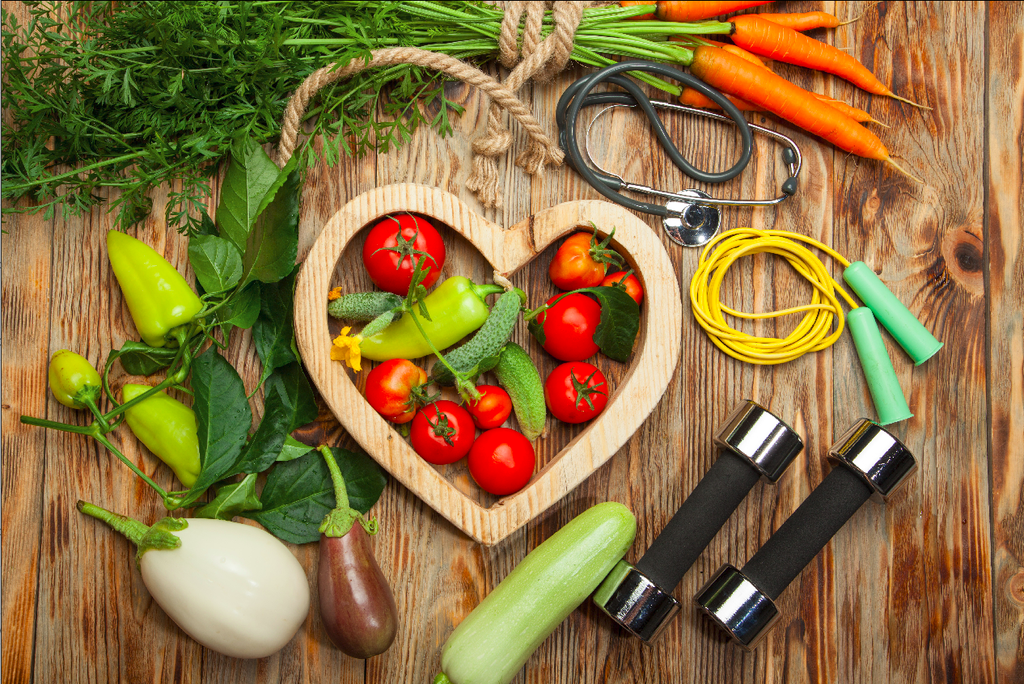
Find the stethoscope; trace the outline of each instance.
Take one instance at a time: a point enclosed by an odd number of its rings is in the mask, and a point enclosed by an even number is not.
[[[642,60],[633,60],[615,64],[578,80],[567,88],[557,104],[556,113],[560,144],[571,166],[602,195],[630,209],[662,217],[665,230],[673,241],[683,246],[701,246],[710,241],[720,228],[720,206],[776,206],[796,193],[802,160],[798,145],[789,137],[746,121],[737,107],[720,92],[691,75],[669,66]],[[629,181],[595,164],[589,151],[589,137],[595,121],[607,112],[618,107],[639,108],[646,114],[661,145],[674,164],[687,176],[704,183],[720,183],[735,178],[749,164],[753,149],[752,129],[783,145],[783,158],[791,175],[782,185],[780,196],[773,199],[719,199],[695,188],[672,192]],[[735,124],[741,137],[741,158],[724,172],[706,172],[696,168],[683,157],[669,136],[656,110],[688,113]],[[627,71],[642,71],[668,77],[695,89],[721,106],[726,115],[674,103],[650,100],[633,81],[618,75]],[[577,129],[579,112],[583,106],[609,105],[595,116],[587,128],[585,142],[586,160],[579,147]],[[620,194],[623,190],[666,199],[666,204],[644,202]],[[626,92],[590,92],[603,81],[622,87]]]

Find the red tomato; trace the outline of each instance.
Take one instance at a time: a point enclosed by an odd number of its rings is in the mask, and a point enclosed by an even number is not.
[[[568,362],[560,365],[554,369],[545,382],[544,390],[546,403],[552,414],[561,421],[569,423],[580,423],[594,418],[603,411],[607,403],[610,389],[603,373],[593,365],[582,362]]]
[[[596,286],[600,283],[606,272],[606,264],[595,260],[591,254],[593,234],[581,232],[569,237],[558,249],[549,267],[549,277],[556,286],[563,290],[571,290]]]
[[[637,278],[632,273],[625,278],[624,290],[627,294],[636,301],[638,305],[642,303],[643,297],[643,290]],[[603,286],[612,286],[621,281],[628,271],[621,271],[606,276],[600,283]]]
[[[421,409],[416,415],[411,425],[410,438],[414,450],[427,461],[434,464],[448,464],[459,460],[468,454],[474,442],[475,436],[475,428],[469,413],[453,401],[440,400]]]
[[[600,349],[593,339],[593,335],[600,321],[601,309],[597,302],[581,293],[575,293],[566,296],[558,295],[548,300],[548,305],[558,297],[563,297],[559,302],[539,315],[536,320],[543,333],[542,347],[555,358],[564,361],[579,361],[593,356]],[[537,336],[536,325],[531,330]]]
[[[386,419],[398,425],[412,420],[416,412],[416,408],[411,401],[411,390],[427,383],[427,376],[424,370],[405,359],[394,359],[384,362],[371,370],[367,376],[365,397],[370,406]]]
[[[476,483],[487,492],[501,496],[517,492],[529,482],[536,464],[534,449],[529,440],[520,433],[508,428],[496,428],[482,433],[473,446],[470,452],[468,462],[470,473]]]
[[[476,402],[467,402],[466,407],[472,417],[476,426],[482,430],[486,430],[501,426],[510,416],[512,409],[512,403],[510,397],[506,391],[500,387],[489,385],[481,385],[476,387],[482,397]]]
[[[413,250],[424,252],[430,256],[424,258],[423,270],[427,275],[422,284],[429,289],[440,277],[445,258],[445,248],[439,233],[427,219],[409,214],[400,214],[385,218],[371,229],[363,248],[363,262],[374,284],[381,289],[404,296],[408,291],[419,255],[412,254]]]

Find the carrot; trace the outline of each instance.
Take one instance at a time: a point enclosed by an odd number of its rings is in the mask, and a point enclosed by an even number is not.
[[[836,100],[820,94],[811,92],[810,94],[818,100],[832,107],[845,114],[858,123],[872,122],[887,127],[883,124],[873,119],[869,113],[854,107],[840,100]],[[701,93],[691,88],[684,88],[679,97],[680,103],[689,106],[704,109],[721,110],[718,104]],[[740,111],[761,112],[762,109],[744,100],[730,95],[725,95]]]
[[[657,0],[621,0],[618,4],[622,7],[627,7],[639,5],[657,5]],[[655,20],[656,18],[655,14],[653,13],[630,17],[630,20]]]
[[[791,29],[777,25],[756,15],[741,15],[732,18],[733,29],[732,38],[737,45],[759,55],[837,75],[871,93],[888,96],[922,108],[923,106],[896,95],[855,58],[836,48],[801,34]]]
[[[886,162],[904,174],[917,179],[895,163],[879,138],[848,116],[817,99],[813,95],[769,71],[714,46],[702,46],[695,49],[690,71],[708,84],[779,116],[788,121],[852,154]]]
[[[684,22],[697,21],[714,17],[765,4],[769,4],[770,0],[752,1],[721,1],[658,1],[657,19],[667,21]]]
[[[770,21],[775,24],[800,32],[818,28],[834,28],[842,24],[837,16],[822,11],[812,11],[814,12],[779,14],[775,13],[762,13],[757,15],[762,19]]]

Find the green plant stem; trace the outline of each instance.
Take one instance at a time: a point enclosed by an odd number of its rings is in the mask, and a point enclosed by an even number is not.
[[[80,500],[75,504],[78,511],[103,522],[111,528],[124,536],[136,546],[140,545],[144,536],[151,528],[142,523],[126,516],[114,513],[91,503]]]
[[[325,446],[320,446],[319,450],[323,456],[331,476],[332,482],[334,489],[336,504],[335,508],[342,508],[346,509],[350,508],[346,485],[344,479],[329,447]]]
[[[24,424],[53,429],[76,434],[93,435],[98,427],[91,426],[77,426],[59,422],[24,415],[20,417],[20,422]]]
[[[91,436],[111,452],[137,475],[153,488],[162,498],[166,499],[168,495],[166,491],[157,484],[137,466],[126,457],[102,434],[92,434]]]

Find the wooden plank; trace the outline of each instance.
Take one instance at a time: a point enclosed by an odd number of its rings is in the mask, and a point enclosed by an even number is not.
[[[882,136],[896,157],[926,181],[919,185],[872,162],[850,158],[836,166],[836,248],[853,260],[863,260],[945,345],[936,357],[917,368],[890,339],[889,352],[915,418],[891,427],[913,452],[921,466],[912,481],[884,507],[868,503],[834,540],[838,624],[849,626],[840,633],[838,680],[851,682],[937,680],[992,681],[993,668],[987,464],[985,460],[985,308],[981,266],[984,167],[981,155],[967,152],[983,149],[984,18],[980,4],[922,5],[883,4],[860,21],[853,52],[897,93],[934,108],[922,111],[884,98],[870,98],[870,111],[893,127]],[[835,367],[852,369],[836,379],[835,426],[841,430],[859,415],[873,415],[851,346],[836,348]],[[968,269],[956,255],[967,251],[978,257]]]
[[[1021,218],[1024,213],[1024,175],[1021,168],[1024,145],[1024,5],[1018,3],[987,3],[988,29],[986,128],[988,132],[987,219],[987,279],[989,303],[988,366],[990,411],[989,440],[992,509],[993,559],[992,585],[997,679],[1004,682],[1024,681],[1024,496],[1024,349],[1024,229]],[[960,266],[972,266],[977,252],[961,247]]]

